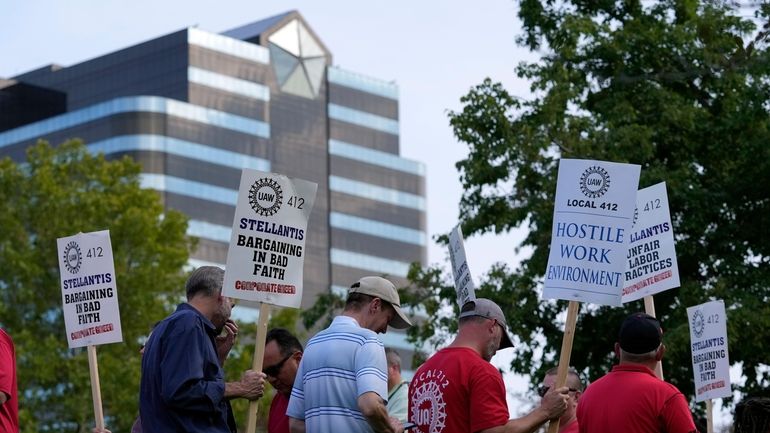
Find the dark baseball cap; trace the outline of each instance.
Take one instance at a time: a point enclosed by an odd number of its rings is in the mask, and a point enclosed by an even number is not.
[[[635,354],[643,354],[651,352],[660,346],[663,332],[659,321],[654,317],[645,313],[633,313],[626,318],[621,325],[618,336],[618,341],[622,350],[628,353]]]
[[[474,316],[478,316],[496,320],[502,327],[504,331],[499,345],[498,350],[514,346],[508,334],[508,326],[501,308],[494,302],[488,299],[482,298],[477,298],[473,301],[466,302],[463,306],[459,318]]]

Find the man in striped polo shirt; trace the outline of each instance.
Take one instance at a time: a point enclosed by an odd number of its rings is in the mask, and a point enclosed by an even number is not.
[[[385,403],[388,395],[386,357],[383,345],[377,337],[377,333],[385,333],[389,325],[400,330],[412,325],[401,309],[399,296],[394,285],[384,278],[371,276],[362,278],[352,285],[342,314],[334,319],[330,326],[316,335],[308,342],[297,373],[287,412],[291,433],[377,432],[403,432],[403,427],[397,419],[389,417]]]

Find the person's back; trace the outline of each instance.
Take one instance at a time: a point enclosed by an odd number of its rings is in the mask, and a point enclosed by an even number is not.
[[[753,397],[744,399],[736,405],[734,421],[734,433],[770,433],[770,398],[764,397]]]
[[[461,347],[448,347],[437,352],[417,370],[410,386],[409,409],[409,420],[417,424],[419,432],[475,432],[488,428],[505,424],[509,418],[505,396],[505,388],[499,371],[472,349]]]
[[[610,432],[637,433],[690,433],[697,432],[686,400],[681,392],[674,386],[658,378],[653,371],[656,365],[664,356],[665,346],[662,342],[663,331],[657,319],[644,313],[635,313],[628,316],[621,325],[618,335],[618,341],[615,345],[615,352],[621,361],[608,374],[591,384],[582,395],[577,406],[577,415],[580,433],[606,433]]]
[[[649,368],[636,365],[616,365],[610,373],[592,383],[582,395],[577,408],[580,433],[619,432],[629,433],[638,432],[642,433],[694,431],[689,427],[692,422],[685,398],[676,387],[657,378]]]
[[[359,408],[357,399],[363,389],[370,387],[377,387],[382,395],[387,395],[386,376],[386,365],[383,345],[373,331],[361,327],[351,318],[344,316],[336,317],[331,326],[310,339],[306,346],[291,398],[302,398],[304,402],[306,428],[308,432],[368,432],[372,430]]]

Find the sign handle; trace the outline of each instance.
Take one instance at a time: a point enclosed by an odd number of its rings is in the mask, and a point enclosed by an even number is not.
[[[265,345],[267,329],[270,311],[270,304],[262,302],[260,306],[255,343],[255,350],[252,365],[252,369],[256,371],[262,371]],[[256,428],[258,407],[257,400],[249,402],[247,425],[247,433],[256,433]]]
[[[578,301],[569,301],[569,303],[565,328],[555,384],[556,388],[564,386],[566,382],[569,366],[577,318],[580,305]],[[558,418],[550,421],[547,433],[557,433],[559,428],[560,421]]]
[[[102,403],[100,387],[96,349],[94,345],[88,345],[87,348],[90,374],[92,395],[95,419],[95,427],[99,429],[104,429],[104,418],[102,408]]]
[[[706,402],[707,410],[706,408],[707,426],[707,433],[713,433],[714,429],[713,424],[713,404],[712,399],[707,399]]]
[[[645,312],[651,316],[656,317],[654,302],[653,295],[644,297]],[[656,376],[662,380],[664,380],[661,361],[658,361],[655,368],[655,372]]]

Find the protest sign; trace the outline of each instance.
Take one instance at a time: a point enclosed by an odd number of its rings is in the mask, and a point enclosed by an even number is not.
[[[635,300],[680,286],[678,267],[676,258],[674,236],[670,217],[669,206],[665,181],[638,191],[633,224],[629,233],[629,243],[626,259],[625,282],[622,294],[622,303]]]
[[[449,234],[449,250],[454,282],[457,295],[457,302],[461,308],[467,302],[475,300],[475,285],[473,281],[468,266],[464,246],[463,237],[460,225],[457,225]]]
[[[64,319],[68,345],[73,348],[118,342],[122,342],[122,334],[112,249],[108,230],[84,233],[57,239]]]
[[[307,224],[314,201],[317,187],[315,183],[299,179],[291,179],[283,175],[243,169],[241,179],[230,244],[228,251],[223,288],[223,294],[228,297],[288,307],[299,308],[302,298],[303,270]]]
[[[640,171],[639,165],[589,160],[562,159],[559,168],[553,218],[552,238],[543,294],[545,299],[560,299],[616,306],[621,305],[621,291],[624,280],[628,239],[628,231],[631,226]]]
[[[695,382],[696,401],[702,401],[715,398],[728,397],[732,395],[731,385],[729,375],[729,364],[725,309],[723,300],[717,300],[687,308],[688,320],[690,327],[690,333],[693,369]]]
[[[255,340],[255,351],[251,369],[261,372],[270,305],[299,308],[302,300],[303,284],[303,271],[307,225],[314,202],[318,184],[299,179],[292,179],[279,174],[243,169],[240,184],[227,260],[222,292],[225,296],[243,300],[260,309]],[[254,433],[256,429],[257,401],[250,401],[247,415],[247,433]]]

